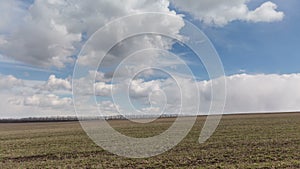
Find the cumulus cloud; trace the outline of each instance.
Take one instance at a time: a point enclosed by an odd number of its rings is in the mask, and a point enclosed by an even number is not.
[[[57,90],[71,90],[71,85],[70,81],[65,79],[58,78],[57,79],[55,75],[50,75],[48,80],[43,87],[45,89],[50,91]]]
[[[98,82],[94,84],[95,88],[95,95],[100,96],[110,96],[111,94],[112,89],[113,85],[111,84],[107,84],[103,82]]]
[[[269,1],[257,8],[253,11],[249,11],[248,16],[247,14],[247,19],[248,21],[257,22],[268,22],[279,21],[283,19],[285,13],[276,11],[277,7],[277,5]]]
[[[67,97],[65,98],[61,98],[53,94],[49,94],[47,95],[35,95],[27,97],[24,98],[24,105],[26,106],[30,106],[47,107],[56,108],[60,107],[69,106],[72,104],[72,99]]]
[[[98,106],[98,107],[101,112],[101,114],[108,115],[114,115],[118,114],[118,112],[120,109],[120,107],[116,104],[111,101],[102,101],[100,102],[99,102],[97,106]]]
[[[0,73],[0,90],[2,90],[11,89],[15,87],[22,86],[23,84],[23,80],[19,79],[18,79],[15,77],[11,75],[1,75]]]
[[[2,34],[6,43],[0,46],[0,49],[3,54],[16,60],[35,65],[42,66],[49,66],[64,67],[64,63],[72,63],[73,60],[71,56],[76,48],[72,44],[81,40],[81,33],[69,33],[66,26],[57,23],[55,19],[55,15],[58,15],[59,9],[51,8],[49,3],[45,1],[34,1],[34,4],[27,9],[25,6],[26,2],[16,1],[18,2],[12,4],[9,0],[2,3],[6,3],[7,9],[3,11],[5,15],[9,15],[12,23],[17,23],[0,33]],[[10,11],[15,9],[23,10],[22,16],[18,16]]]
[[[181,78],[177,78],[177,80],[181,85],[180,87],[175,80],[171,78],[167,78],[165,79],[161,79],[146,81],[143,79],[135,79],[131,81],[125,81],[119,84],[119,89],[113,93],[114,97],[114,102],[122,109],[122,113],[127,114],[146,114],[150,115],[157,114],[162,112],[166,114],[177,114],[181,111],[184,113],[189,113],[191,112],[196,113],[195,104],[198,100],[197,101],[197,96],[190,93],[196,93],[195,84],[192,84],[190,80]],[[182,104],[181,100],[184,100],[184,108],[179,106]],[[130,83],[129,86],[124,83]],[[152,114],[150,110],[153,110]]]
[[[93,80],[94,78],[95,82],[110,82],[111,80],[111,78],[106,76],[105,73],[104,73],[100,71],[94,71],[90,70],[89,73],[88,77],[89,75]]]
[[[88,75],[83,77],[78,78],[74,78],[72,79],[73,83],[73,91],[75,91],[75,93],[79,93],[80,95],[89,96],[87,95],[98,96],[110,96],[112,87],[116,87],[117,86],[107,83],[111,81],[111,79],[110,78],[106,78],[104,77],[104,73],[96,71],[89,71]],[[77,85],[81,84],[80,85],[80,86]]]
[[[224,26],[230,22],[237,20],[252,22],[270,22],[279,21],[283,19],[284,13],[280,11],[277,11],[277,5],[272,2],[268,1],[262,4],[258,8],[251,10],[247,7],[248,0],[230,0],[232,1],[224,0],[211,0],[189,1],[175,0],[171,0],[175,7],[180,10],[185,11],[193,15],[194,17],[208,25]]]
[[[130,93],[133,98],[135,98],[148,97],[151,92],[160,91],[161,89],[161,82],[157,80],[154,80],[146,82],[141,79],[136,79],[138,80],[132,80],[131,82],[130,89]]]
[[[28,106],[34,109],[35,108],[43,108],[48,107],[46,108],[56,109],[66,107],[70,107],[72,104],[72,99],[69,97],[60,97],[56,95],[52,94],[35,94],[31,96],[17,96],[11,97],[8,99],[8,103],[13,105],[22,106]]]
[[[70,95],[70,83],[63,79],[59,79],[54,76],[50,76],[49,80],[47,82],[41,81],[25,80],[19,79],[13,76],[9,75],[0,75],[0,99],[1,101],[0,106],[2,110],[0,113],[0,117],[15,117],[42,116],[70,115],[74,115],[74,112],[72,104],[72,98],[68,95]]]

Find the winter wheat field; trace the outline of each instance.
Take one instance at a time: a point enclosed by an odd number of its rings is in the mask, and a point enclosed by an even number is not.
[[[91,141],[83,130],[78,122],[47,122],[25,123],[16,123],[0,124],[1,161],[0,168],[227,168],[300,168],[300,113],[288,113],[284,114],[268,114],[224,115],[215,133],[208,141],[202,144],[198,143],[199,134],[206,117],[199,117],[189,135],[174,148],[160,155],[149,158],[139,159],[120,157],[105,151]],[[144,124],[140,124],[122,120],[112,120],[108,122],[118,131],[129,136],[140,138],[156,135],[168,128],[173,122],[174,118],[162,118],[150,123]]]

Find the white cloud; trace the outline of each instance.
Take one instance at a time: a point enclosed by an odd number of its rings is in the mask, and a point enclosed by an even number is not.
[[[300,104],[299,106],[300,96],[300,90],[299,86],[300,82],[300,74],[293,74],[279,75],[275,74],[265,75],[266,74],[252,75],[243,74],[239,75],[234,75],[227,78],[227,83],[228,89],[226,111],[229,112],[256,112],[260,111],[264,112],[268,111],[272,112],[273,111],[293,111],[300,110]]]
[[[157,114],[162,112],[168,114],[176,114],[180,112],[181,98],[185,101],[183,112],[184,113],[188,113],[192,111],[195,113],[195,102],[197,102],[197,99],[193,93],[195,93],[195,84],[192,84],[190,80],[178,77],[177,79],[178,85],[175,80],[171,78],[146,81],[142,79],[137,79],[130,81],[131,80],[126,80],[117,85],[119,86],[118,90],[113,93],[114,97],[114,102],[122,109],[122,113],[127,114],[135,114],[133,113],[141,114],[145,114],[149,113],[151,114],[150,110],[153,110],[152,115],[153,113]],[[180,91],[180,89],[180,83],[182,87]],[[187,110],[189,106],[191,109]]]
[[[270,22],[279,21],[283,19],[285,13],[276,11],[277,7],[277,5],[269,1],[263,4],[259,7],[254,10],[255,11],[250,11],[247,16],[247,20],[249,21],[256,22]]]
[[[270,22],[279,21],[283,19],[284,13],[276,10],[278,6],[272,2],[268,1],[262,4],[257,8],[251,11],[246,4],[250,1],[248,0],[209,0],[189,1],[175,0],[171,0],[175,7],[183,11],[185,11],[191,14],[196,18],[201,21],[202,21],[206,24],[211,25],[223,26],[233,21],[238,20],[252,22]]]
[[[0,113],[0,118],[17,118],[28,117],[61,116],[76,116],[72,105],[72,99],[67,97],[62,98],[53,94],[47,94],[49,95],[41,94],[37,94],[30,96],[25,96],[17,94],[11,93],[0,93],[0,100],[1,98],[0,106],[2,110]]]
[[[138,80],[132,80],[130,86],[130,93],[133,98],[135,98],[148,97],[151,92],[157,91],[161,90],[160,85],[161,87],[161,82],[157,80],[156,80],[145,82],[141,79],[136,79]]]
[[[226,77],[227,89],[227,97],[225,109],[225,113],[241,113],[245,112],[249,113],[260,112],[271,112],[292,111],[296,111],[300,110],[300,104],[299,106],[300,96],[300,90],[299,86],[300,82],[300,74],[286,74],[282,75],[274,74],[260,74],[256,75],[242,74],[239,74]],[[211,81],[201,81],[198,85],[200,89],[201,101],[201,105],[205,107],[210,104],[211,96]],[[215,83],[218,84],[218,79]]]
[[[5,39],[8,42],[3,45],[0,48],[4,55],[14,58],[16,60],[35,65],[42,66],[55,66],[60,68],[64,67],[64,64],[73,62],[73,60],[70,56],[74,53],[75,48],[73,45],[74,42],[79,42],[81,38],[79,34],[68,34],[63,30],[58,29],[55,25],[49,26],[52,24],[46,25],[41,24],[43,23],[36,23],[33,21],[28,21],[27,24],[23,25],[20,29]]]
[[[22,80],[10,75],[0,75],[0,99],[1,101],[0,106],[2,110],[0,113],[0,118],[18,117],[39,116],[46,116],[69,115],[75,115],[73,110],[72,99],[70,96],[70,89],[69,83],[61,83],[66,80],[54,78],[57,82],[47,87],[52,87],[46,89],[44,84],[52,84],[44,81]]]
[[[168,38],[164,37],[160,35],[143,35],[133,36],[129,38],[127,36],[142,32],[158,32],[162,34],[172,35],[178,39],[182,38],[179,34],[180,29],[185,25],[180,15],[175,15],[175,13],[171,11],[164,13],[171,14],[174,18],[160,15],[143,15],[137,16],[133,18],[127,18],[124,20],[118,20],[117,24],[111,24],[106,27],[102,31],[102,35],[98,32],[94,36],[89,42],[82,52],[82,56],[78,60],[79,65],[97,66],[99,60],[101,56],[106,56],[101,64],[106,68],[117,65],[119,63],[125,58],[129,56],[135,52],[145,49],[152,48],[156,48],[164,50],[169,50],[174,42]],[[141,59],[137,59],[135,63],[140,63],[146,61]],[[164,9],[168,9],[168,4],[160,7]],[[159,12],[166,11],[159,8],[155,11]],[[107,53],[106,49],[110,49],[113,45],[113,48]],[[156,54],[156,51],[153,50],[152,56]],[[154,1],[158,3],[162,1]],[[115,42],[119,42],[118,44],[114,44]],[[149,60],[151,62],[149,57],[148,61]],[[121,42],[121,40],[125,40]]]
[[[23,85],[23,81],[21,79],[17,79],[17,78],[11,75],[1,75],[0,73],[0,90],[12,89],[12,88],[16,87],[21,86]]]
[[[12,105],[23,106],[28,106],[32,108],[33,109],[39,108],[43,108],[47,107],[53,109],[64,108],[68,107],[69,109],[72,104],[72,99],[69,97],[60,97],[56,95],[52,94],[35,94],[31,96],[13,96],[13,95],[8,99],[8,103]]]
[[[98,103],[98,105],[97,105],[99,109],[100,110],[102,115],[114,115],[118,114],[118,110],[120,109],[118,105],[110,101],[100,101],[102,102]]]
[[[111,84],[107,84],[103,82],[98,82],[94,84],[95,90],[95,95],[98,96],[111,96],[111,93],[113,85]]]
[[[65,79],[58,78],[57,79],[55,75],[50,75],[48,80],[43,87],[45,89],[50,91],[57,90],[71,90],[71,85],[70,81]]]
[[[57,108],[66,106],[70,106],[72,103],[72,99],[67,97],[65,98],[61,98],[53,94],[49,94],[47,95],[35,95],[27,97],[24,98],[24,105],[27,106],[33,106],[44,107]]]
[[[80,95],[86,96],[90,95],[91,96],[97,95],[95,96],[110,96],[110,92],[113,85],[112,85],[105,83],[110,81],[111,80],[105,78],[103,72],[89,71],[88,75],[84,77],[76,78],[78,79],[74,78],[72,79],[73,83],[73,91],[75,91],[75,93],[80,93]]]
[[[93,79],[95,79],[95,82],[110,82],[111,80],[111,78],[107,77],[106,77],[104,73],[99,71],[91,71],[93,70],[89,71],[89,75],[87,76],[89,76]]]

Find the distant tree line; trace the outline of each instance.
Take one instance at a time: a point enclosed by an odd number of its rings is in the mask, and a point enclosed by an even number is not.
[[[126,117],[125,117],[121,115],[111,115],[113,116],[108,116],[86,117],[66,116],[46,117],[38,117],[18,118],[12,118],[0,119],[0,123],[16,123],[35,122],[63,122],[80,121],[99,120],[117,120],[136,119],[145,119],[157,117],[154,115],[126,115]],[[164,114],[159,117],[161,118],[168,118],[177,117],[177,115],[173,114]]]
[[[0,123],[16,123],[33,122],[56,122],[73,121],[78,121],[78,118],[76,117],[71,116],[67,116],[63,117],[60,116],[56,117],[36,117],[20,118],[12,118],[0,119]]]

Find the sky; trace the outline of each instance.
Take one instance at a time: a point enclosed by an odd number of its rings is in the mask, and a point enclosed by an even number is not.
[[[161,0],[148,1],[144,0],[113,1],[105,0],[88,0],[84,1],[72,0],[0,0],[1,19],[0,24],[0,101],[0,118],[12,118],[50,116],[76,116],[75,107],[79,115],[100,115],[110,115],[118,113],[145,114],[177,113],[181,111],[192,114],[207,114],[211,105],[224,106],[224,113],[300,111],[300,70],[299,64],[300,41],[298,37],[300,28],[300,15],[296,7],[300,5],[299,0],[231,0],[201,0],[197,1]],[[221,78],[210,78],[206,65],[187,44],[193,35],[188,23],[193,24],[207,36],[206,43],[210,42],[218,54],[224,70],[225,88]],[[125,34],[131,34],[142,30],[151,30],[162,34],[146,34],[125,38]],[[141,15],[135,18],[125,16],[141,14],[146,12],[158,13],[171,16],[167,17],[160,15]],[[223,87],[226,91],[226,100],[221,96]],[[110,43],[114,45],[109,52],[105,50]],[[218,95],[212,97],[212,84],[214,90]],[[103,61],[98,65],[100,55],[104,57]],[[178,40],[173,39],[162,35],[170,35]],[[108,28],[101,31],[95,32],[104,27]],[[200,57],[213,57],[209,55]]]

